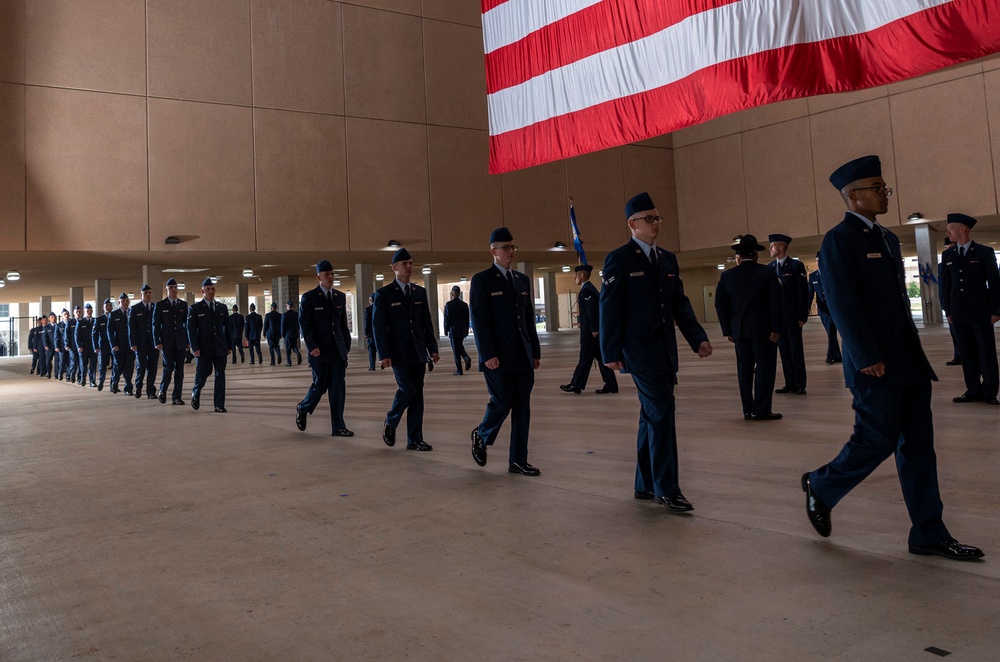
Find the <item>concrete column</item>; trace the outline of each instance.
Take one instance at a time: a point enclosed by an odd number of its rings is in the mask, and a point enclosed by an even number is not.
[[[437,337],[440,337],[439,305],[438,286],[438,275],[430,274],[423,275],[424,282],[424,286],[427,291],[428,303],[431,313],[432,324]]]
[[[111,297],[110,284],[110,280],[98,279],[95,282],[95,316],[103,313],[103,304],[104,300]]]
[[[285,301],[293,301],[293,309],[298,310],[298,304],[300,297],[300,285],[298,276],[289,275],[272,279],[272,285],[271,290],[272,296],[272,300],[278,304],[278,311],[282,313],[285,312]]]
[[[938,265],[940,258],[938,247],[943,245],[943,233],[937,232],[928,224],[914,226],[914,228],[920,277],[920,287],[923,317],[924,324],[939,324],[943,322],[943,317],[937,281],[938,271]]]
[[[83,291],[84,289],[81,285],[76,287],[70,287],[69,292],[69,308],[72,317],[73,309],[78,305],[82,308],[84,304],[84,298]]]
[[[194,292],[189,291],[185,291],[183,295],[186,302],[189,306],[196,302],[196,296]]]
[[[245,316],[248,312],[249,308],[249,297],[248,295],[249,285],[244,283],[237,283],[235,287],[237,303],[239,307],[239,312]]]
[[[26,356],[30,355],[30,351],[27,345],[27,340],[31,329],[35,324],[35,318],[31,316],[29,311],[30,307],[29,303],[10,304],[10,317],[18,317],[16,330],[17,336],[16,341],[16,353],[13,341],[9,349],[11,356]]]
[[[545,330],[550,333],[559,331],[559,305],[558,294],[556,288],[556,279],[557,275],[554,271],[546,274],[544,282],[544,307],[546,320],[545,325]]]
[[[47,316],[52,310],[52,300],[51,296],[43,296],[39,298],[39,316]]]
[[[537,287],[533,266],[533,263],[527,262],[518,262],[513,265],[515,270],[525,274],[529,280],[533,296],[537,299],[540,293],[536,291]],[[532,301],[533,310],[537,311],[534,306],[534,301]],[[530,323],[534,324],[534,316]]]
[[[369,305],[369,297],[375,292],[374,269],[372,264],[355,264],[355,304],[353,312],[353,327],[355,334],[359,337],[363,336],[364,323],[363,320],[363,309]]]
[[[143,265],[142,271],[143,273],[143,284],[148,284],[152,290],[153,294],[153,300],[157,301],[163,298],[164,294],[164,286],[163,269],[162,265]]]

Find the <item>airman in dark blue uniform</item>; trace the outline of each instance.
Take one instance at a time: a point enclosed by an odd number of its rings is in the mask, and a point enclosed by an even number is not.
[[[155,304],[153,311],[152,329],[155,346],[161,353],[163,371],[158,394],[158,400],[165,405],[167,389],[173,381],[171,400],[172,405],[185,405],[182,399],[185,359],[190,347],[187,329],[188,307],[187,302],[177,296],[178,286],[176,280],[170,277],[165,286],[167,297]]]
[[[287,366],[291,366],[291,356],[293,352],[297,355],[297,364],[301,364],[302,358],[299,348],[300,327],[299,320],[299,313],[293,309],[293,302],[290,300],[286,302],[286,310],[281,317],[281,334],[285,344],[285,349],[287,361]]]
[[[364,339],[369,361],[369,371],[374,371],[375,367],[377,350],[375,344],[372,318],[374,305],[375,296],[373,293],[369,298],[369,305],[364,308],[363,315]]]
[[[711,356],[712,348],[705,331],[697,321],[689,300],[684,292],[676,256],[655,244],[662,220],[648,194],[642,192],[629,200],[624,210],[632,238],[627,244],[611,252],[604,261],[600,316],[602,357],[608,368],[630,372],[637,387],[641,407],[638,433],[634,496],[664,505],[670,512],[686,512],[694,509],[680,490],[676,442],[674,386],[679,365],[674,322],[692,348],[702,358]]]
[[[535,325],[534,299],[530,281],[526,275],[513,270],[512,265],[517,249],[510,232],[506,227],[495,229],[490,236],[490,251],[494,261],[493,266],[473,276],[470,288],[470,303],[471,319],[478,351],[480,372],[483,372],[490,398],[482,422],[471,431],[473,459],[482,467],[487,463],[487,447],[493,445],[506,418],[511,414],[511,427],[508,472],[529,476],[539,476],[541,471],[527,462],[530,420],[530,399],[536,371],[540,364],[540,346]]]
[[[141,291],[141,300],[129,308],[129,330],[130,346],[135,354],[136,362],[136,370],[134,390],[134,395],[137,399],[142,397],[144,382],[147,399],[157,399],[157,390],[155,382],[160,359],[153,336],[153,317],[152,288],[147,284],[143,284]]]
[[[107,331],[113,359],[111,382],[111,393],[119,393],[118,382],[124,378],[124,395],[132,395],[133,390],[132,384],[134,365],[134,353],[131,349],[128,336],[128,312],[130,301],[127,294],[123,292],[119,298],[119,307],[111,312],[108,323]]]
[[[69,347],[67,335],[67,329],[70,319],[70,314],[68,310],[64,308],[61,312],[61,318],[56,322],[54,335],[55,343],[55,363],[56,379],[61,381],[68,378],[71,365]]]
[[[238,350],[241,363],[245,362],[245,355],[243,347],[243,338],[245,322],[244,316],[239,313],[239,309],[237,305],[232,305],[232,312],[229,317],[230,329],[230,334],[233,342],[232,355],[232,363],[236,364],[236,356]]]
[[[947,321],[948,327],[953,349],[953,358],[945,363],[949,366],[958,366],[962,365],[961,355],[958,345],[958,341],[954,329],[953,322]],[[938,286],[939,300],[943,300],[944,296],[941,287],[941,274],[943,267],[943,262],[938,262],[938,272],[937,270],[938,280],[937,284]],[[951,240],[946,236],[944,242],[945,249],[951,244]]]
[[[787,249],[792,240],[789,236],[782,234],[772,234],[768,237],[770,254],[773,259],[767,266],[775,271],[780,281],[782,297],[783,327],[779,337],[778,345],[785,384],[776,393],[806,394],[806,372],[802,334],[802,328],[808,320],[809,311],[808,300],[808,281],[805,266],[799,261],[786,255]]]
[[[298,405],[296,411],[296,426],[303,432],[306,428],[308,415],[314,412],[324,393],[327,393],[331,414],[332,436],[351,437],[355,434],[347,428],[344,418],[347,358],[351,343],[351,337],[347,322],[346,295],[333,288],[334,274],[332,264],[325,259],[316,264],[318,287],[302,294],[297,318],[307,348],[309,365],[312,371],[312,383],[305,397]]]
[[[251,303],[249,306],[249,312],[245,319],[244,326],[244,330],[250,356],[250,361],[251,365],[255,364],[255,353],[256,351],[257,363],[263,364],[260,344],[261,343],[263,324],[263,318],[257,313],[255,304]]]
[[[469,335],[470,319],[470,313],[469,306],[461,298],[462,294],[460,286],[452,286],[449,300],[444,307],[444,333],[450,338],[456,369],[453,375],[460,375],[471,369],[471,358],[464,347],[464,340]]]
[[[78,383],[83,387],[88,385],[96,387],[96,353],[93,340],[93,334],[95,320],[93,316],[93,306],[89,302],[85,306],[86,315],[77,320],[74,338],[74,344],[77,348],[78,354],[79,376]]]
[[[71,316],[67,319],[64,334],[66,350],[66,357],[69,363],[66,378],[71,383],[79,384],[82,373],[80,355],[76,340],[76,327],[82,316],[82,309],[79,305],[75,305]]]
[[[830,312],[843,338],[843,364],[846,386],[852,391],[855,420],[852,437],[833,461],[802,476],[801,483],[806,496],[806,511],[811,524],[822,537],[831,535],[831,509],[887,458],[894,454],[903,495],[912,524],[909,535],[909,552],[921,555],[936,555],[955,560],[970,560],[984,556],[980,549],[956,542],[942,521],[943,507],[939,491],[931,407],[931,381],[937,379],[922,349],[911,314],[899,239],[876,222],[877,216],[886,213],[891,189],[885,185],[878,156],[865,156],[839,167],[829,178],[849,209],[843,221],[825,234],[821,249],[825,291]]]
[[[599,325],[599,292],[589,281],[593,265],[578,265],[575,269],[575,283],[582,288],[578,294],[578,317],[580,332],[580,351],[579,360],[569,384],[560,385],[560,390],[578,394],[585,390],[593,364],[596,359],[603,382],[602,388],[595,390],[597,394],[618,393],[618,385],[615,372],[605,366],[600,356]]]
[[[104,313],[95,319],[92,338],[99,370],[97,388],[100,393],[103,389],[108,367],[112,364],[113,357],[108,330],[113,304],[111,298],[106,298],[103,303]],[[112,375],[115,370],[112,366]]]
[[[42,317],[36,317],[35,323],[29,331],[28,342],[28,347],[32,357],[31,369],[29,374],[35,374],[38,369],[40,364],[38,343],[39,335],[42,325]]]
[[[734,344],[737,362],[737,374],[744,420],[764,421],[782,419],[782,414],[772,412],[773,388],[776,374],[777,342],[782,323],[782,306],[780,285],[775,271],[757,262],[758,253],[766,249],[757,242],[756,236],[747,234],[741,237],[732,247],[736,254],[736,266],[722,273],[716,292],[715,304],[723,334]]]
[[[272,302],[270,307],[270,311],[264,317],[263,333],[267,341],[269,347],[270,361],[270,365],[275,365],[275,358],[278,364],[282,362],[280,344],[282,333],[281,335],[282,316],[277,310],[277,304]]]
[[[393,282],[376,291],[372,322],[375,343],[379,354],[381,367],[392,368],[398,387],[391,407],[386,416],[382,440],[389,446],[395,445],[395,432],[404,412],[407,411],[407,450],[432,451],[432,446],[424,441],[422,427],[424,407],[423,389],[428,357],[435,363],[440,359],[426,289],[410,282],[414,264],[406,248],[400,248],[392,258],[391,267],[396,276]]]
[[[215,282],[209,277],[202,282],[203,299],[189,306],[187,323],[188,339],[192,352],[197,359],[195,380],[190,404],[194,410],[200,409],[200,396],[210,374],[214,373],[214,411],[218,413],[226,413],[225,403],[226,385],[225,372],[229,354],[232,350],[233,344],[228,312],[225,304],[215,301],[216,287]]]
[[[822,324],[828,336],[828,344],[825,363],[830,364],[842,363],[842,356],[838,340],[836,325],[830,317],[821,275],[821,270],[819,265],[820,255],[817,251],[816,257],[817,261],[817,269],[808,275],[808,298],[807,309],[811,309],[814,297],[816,302],[818,314]]]
[[[982,402],[995,406],[1000,404],[997,396],[1000,385],[994,326],[1000,319],[1000,274],[993,248],[974,242],[969,235],[977,220],[964,214],[948,214],[947,232],[953,244],[943,251],[940,288],[943,309],[954,331],[962,361],[966,392],[952,400],[957,403]]]

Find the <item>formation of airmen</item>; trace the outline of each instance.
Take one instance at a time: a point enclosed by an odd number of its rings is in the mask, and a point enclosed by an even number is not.
[[[842,363],[846,385],[854,395],[855,430],[835,460],[801,476],[808,520],[820,536],[831,536],[833,507],[887,458],[895,454],[911,524],[909,552],[960,561],[982,558],[983,551],[955,540],[944,525],[933,444],[930,383],[937,378],[924,353],[910,311],[899,239],[876,221],[887,209],[892,189],[885,185],[878,156],[865,156],[842,165],[829,178],[848,208],[844,220],[825,235],[819,255],[823,272],[810,283],[802,264],[787,255],[790,236],[769,235],[771,263],[757,264],[757,255],[765,249],[753,235],[744,235],[733,245],[737,266],[721,275],[716,303],[724,336],[735,344],[743,417],[752,421],[781,419],[771,408],[771,393],[807,393],[801,337],[811,296],[820,301],[830,339],[827,363]],[[181,405],[183,367],[189,352],[198,362],[190,406],[199,410],[202,390],[214,373],[214,411],[225,412],[225,369],[246,336],[253,364],[261,335],[268,340],[272,365],[282,362],[277,339],[284,339],[288,366],[302,336],[312,374],[310,389],[296,407],[295,426],[303,432],[325,393],[329,401],[332,436],[354,437],[344,418],[347,360],[351,345],[345,294],[335,289],[333,264],[325,259],[316,264],[317,287],[302,294],[297,313],[289,300],[284,315],[273,308],[263,319],[252,309],[246,319],[215,300],[215,283],[209,278],[202,283],[203,300],[189,306],[178,298],[174,279],[167,282],[167,297],[153,305],[146,285],[140,303],[130,309],[128,297],[122,293],[117,310],[105,299],[105,314],[94,320],[90,307],[40,321],[32,337],[33,373],[95,385],[95,368],[100,367],[99,391],[111,364],[113,393],[124,376],[126,393],[165,401],[173,379],[172,404]],[[581,393],[594,358],[600,355],[604,394],[618,391],[616,372],[632,376],[640,406],[633,496],[681,514],[695,509],[680,488],[675,420],[678,361],[677,330],[698,357],[709,358],[714,350],[685,293],[676,256],[655,244],[663,219],[646,192],[629,199],[624,212],[632,239],[606,256],[601,292],[587,283],[592,269],[578,267],[576,279],[581,288],[581,362],[565,392]],[[506,418],[511,417],[508,472],[535,477],[542,472],[528,462],[531,393],[541,357],[530,278],[512,267],[518,248],[508,228],[496,228],[488,238],[492,264],[472,278],[468,307],[454,291],[446,325],[458,374],[472,367],[462,345],[470,319],[489,398],[482,420],[469,432],[474,463],[484,467]],[[424,374],[440,359],[426,289],[412,282],[413,259],[403,247],[391,259],[395,278],[374,294],[363,318],[370,370],[391,368],[398,386],[383,423],[382,441],[392,448],[405,413],[407,450],[432,451],[422,434]],[[1000,277],[992,250],[970,241],[974,218],[952,213],[948,218],[949,247],[942,256],[942,299],[959,345],[968,390],[954,401],[997,404],[997,362],[993,326],[1000,318]],[[784,385],[774,391],[778,351],[784,368]],[[158,394],[153,384],[161,351],[164,371]]]

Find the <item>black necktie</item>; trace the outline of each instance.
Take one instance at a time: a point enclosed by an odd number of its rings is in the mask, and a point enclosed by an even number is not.
[[[876,223],[872,225],[879,233],[881,237],[886,248],[888,254],[892,257],[892,251],[888,239],[886,231],[881,225]]]
[[[333,303],[332,300],[332,290],[326,293],[326,298],[329,306],[332,308]]]
[[[962,246],[959,250],[960,254],[960,258],[964,258],[966,254],[966,247]]]
[[[655,271],[657,265],[656,251],[655,247],[652,247],[649,256],[651,264]]]
[[[512,271],[508,270],[506,277],[512,291],[516,294],[516,289],[515,285]]]

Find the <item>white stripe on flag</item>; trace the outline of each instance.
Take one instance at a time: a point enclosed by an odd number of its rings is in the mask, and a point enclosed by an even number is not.
[[[496,92],[488,96],[490,135],[494,136],[606,102],[655,89],[676,82],[697,71],[727,61],[775,49],[864,33],[927,9],[949,3],[953,0],[803,0],[743,0],[694,15],[653,35],[596,54],[542,74],[520,84]]]
[[[604,0],[508,0],[482,15],[485,53],[488,54],[499,48],[516,42],[533,32],[588,7],[599,3]]]

